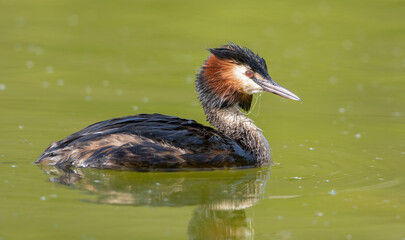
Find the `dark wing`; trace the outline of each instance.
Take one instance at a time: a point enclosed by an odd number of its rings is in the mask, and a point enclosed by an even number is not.
[[[231,167],[254,166],[254,160],[250,153],[241,148],[236,142],[212,128],[199,124],[193,120],[184,119],[158,114],[140,114],[138,115],[112,119],[96,123],[53,144],[45,151],[36,162],[40,163],[63,166],[70,165],[81,167],[132,169],[154,169],[177,168],[216,168]]]

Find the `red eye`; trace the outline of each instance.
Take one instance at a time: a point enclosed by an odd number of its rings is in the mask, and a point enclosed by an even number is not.
[[[247,70],[245,73],[246,76],[250,78],[254,76],[254,74],[251,70]]]

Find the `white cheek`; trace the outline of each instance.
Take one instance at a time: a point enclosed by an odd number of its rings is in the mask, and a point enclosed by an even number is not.
[[[249,94],[260,93],[258,92],[263,92],[263,88],[261,87],[257,84],[251,79],[245,75],[245,73],[248,69],[244,66],[237,65],[234,69],[234,73],[235,79],[237,79],[242,87],[242,89],[245,93]]]

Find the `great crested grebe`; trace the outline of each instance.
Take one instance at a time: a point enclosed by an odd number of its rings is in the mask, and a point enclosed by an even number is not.
[[[270,92],[292,100],[302,100],[297,96],[278,84],[269,76],[265,60],[246,48],[232,43],[213,49],[209,49],[210,54],[197,75],[195,85],[198,96],[208,120],[216,129],[202,125],[192,120],[158,114],[142,114],[112,119],[93,124],[49,146],[35,163],[41,164],[54,165],[58,167],[84,167],[110,169],[132,169],[136,170],[200,168],[229,168],[262,166],[271,163],[270,146],[260,129],[256,127],[251,119],[245,116],[241,110],[249,111],[254,93],[265,92]]]

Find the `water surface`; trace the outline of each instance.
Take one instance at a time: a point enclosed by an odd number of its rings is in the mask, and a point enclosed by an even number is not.
[[[216,239],[405,239],[404,221],[405,99],[405,22],[403,18],[405,3],[398,1],[294,1],[290,2],[260,1],[248,4],[244,1],[122,1],[108,2],[72,1],[17,1],[1,0],[0,5],[0,226],[0,239]],[[208,53],[205,49],[223,44],[228,41],[248,46],[267,60],[271,77],[303,99],[301,103],[286,100],[272,94],[263,94],[249,115],[264,132],[271,145],[275,166],[271,168],[198,172],[148,173],[78,169],[65,172],[54,168],[41,168],[32,164],[50,142],[58,140],[95,122],[114,117],[156,112],[194,119],[206,125],[205,118],[194,91],[194,77]]]

